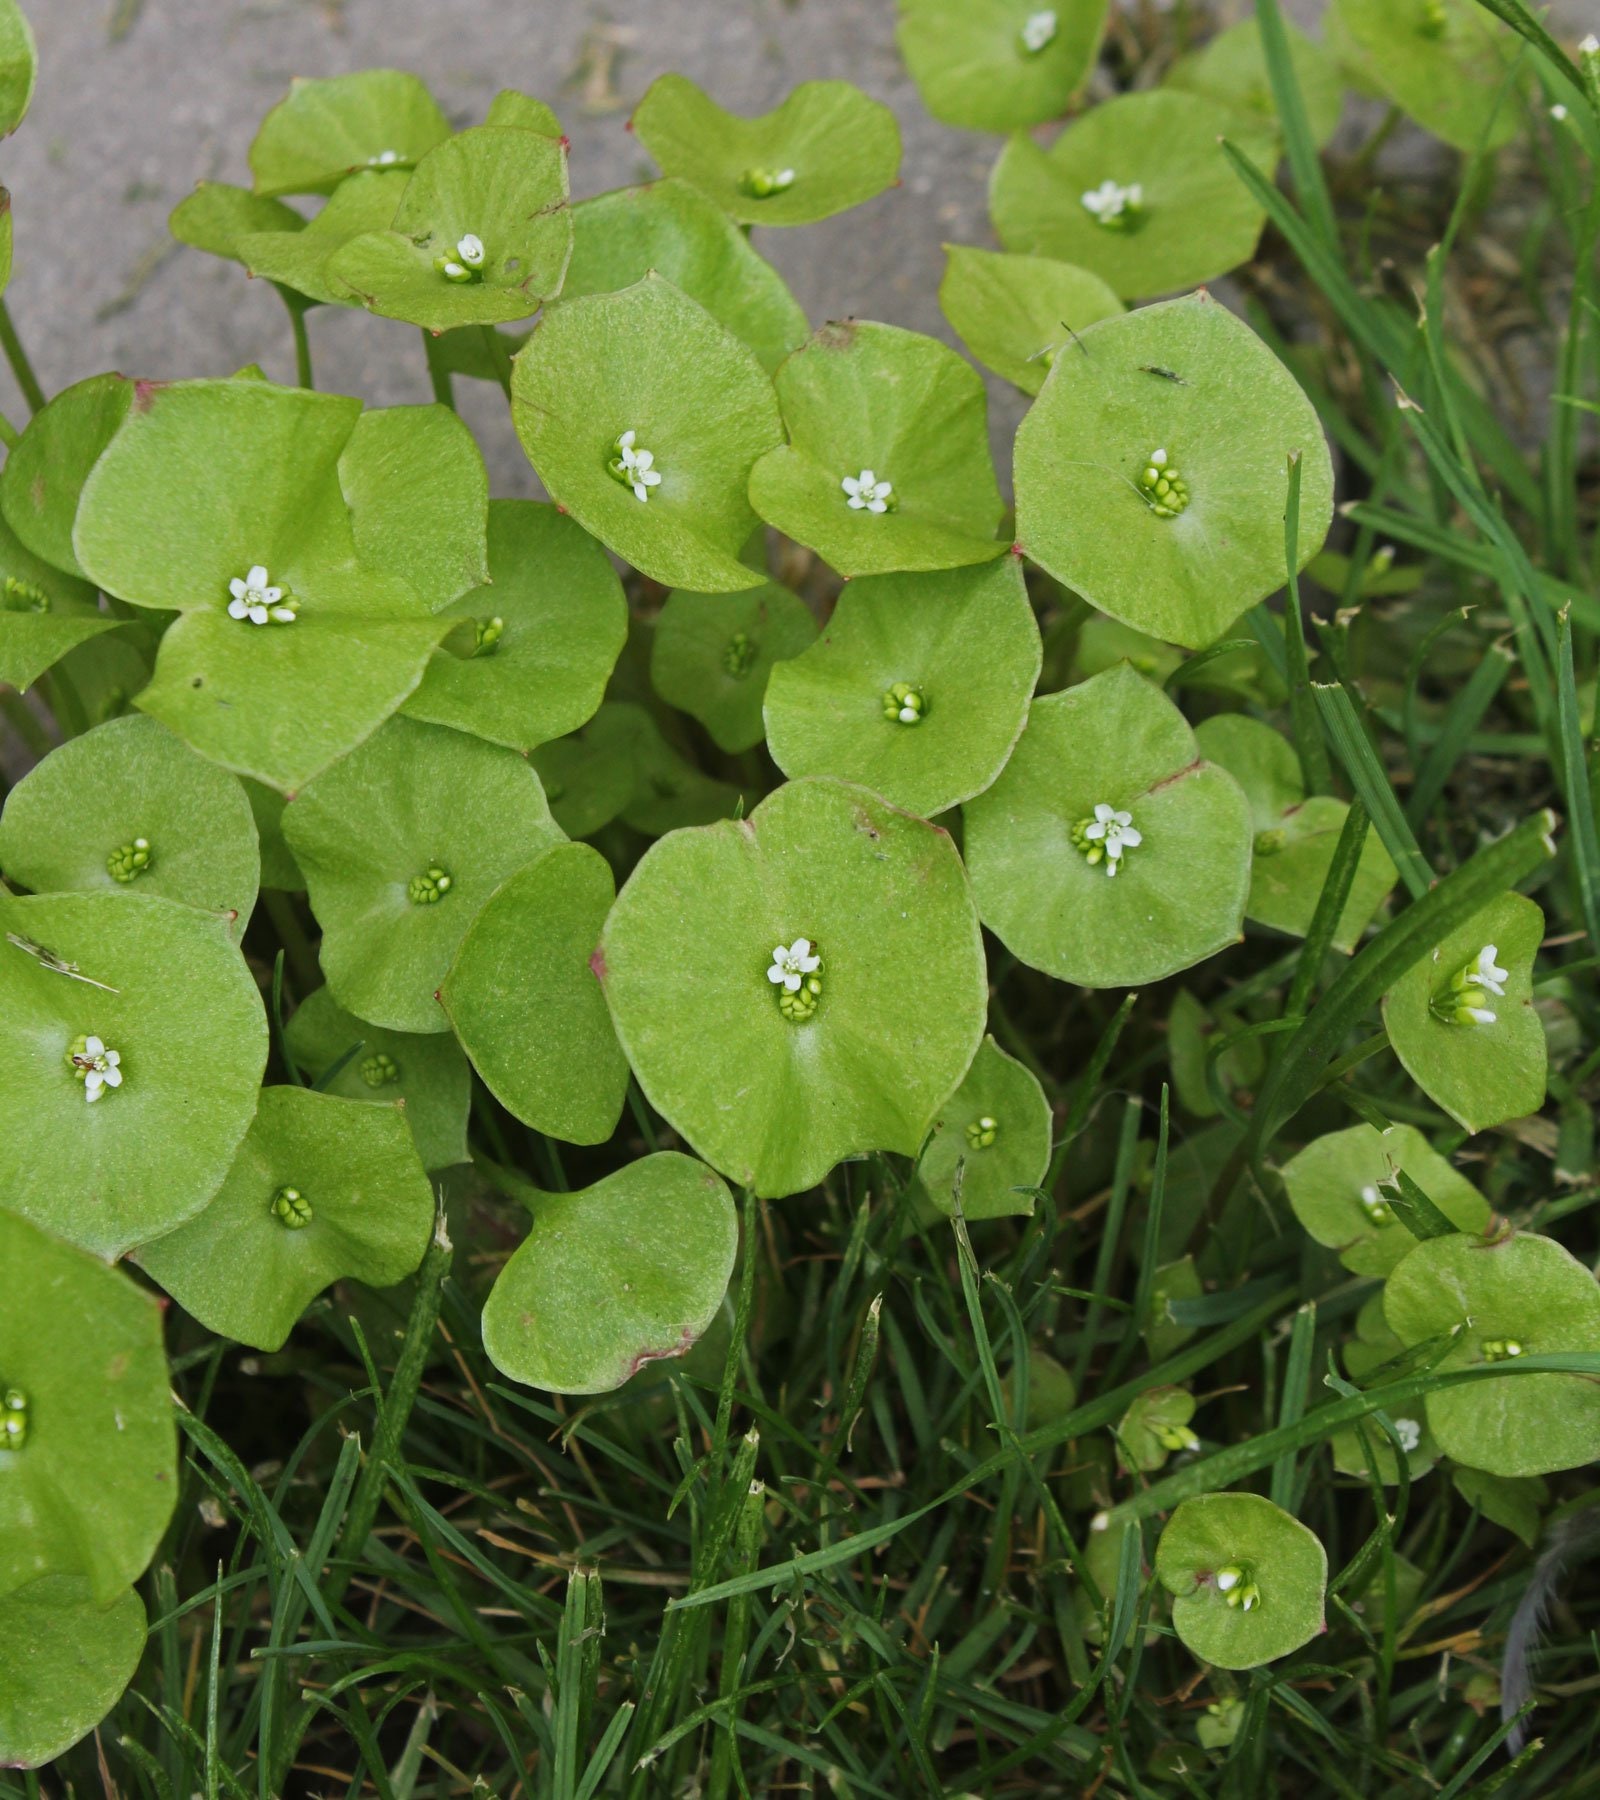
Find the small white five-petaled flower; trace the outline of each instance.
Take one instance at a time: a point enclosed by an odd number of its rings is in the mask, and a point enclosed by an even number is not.
[[[1020,42],[1027,52],[1036,53],[1046,47],[1056,37],[1058,25],[1057,13],[1053,10],[1045,9],[1033,13],[1025,20],[1020,33]]]
[[[629,428],[616,441],[616,457],[612,466],[617,478],[630,486],[639,502],[648,502],[650,490],[661,484],[662,476],[654,467],[654,457],[650,450],[636,447],[636,432]]]
[[[282,586],[271,585],[267,567],[258,564],[251,567],[244,578],[234,577],[229,584],[231,598],[228,607],[229,616],[237,620],[247,620],[262,627],[270,622],[292,623],[296,615],[294,606],[284,604],[285,592]]]
[[[1103,225],[1114,223],[1140,211],[1143,205],[1142,183],[1121,184],[1108,178],[1095,189],[1085,191],[1080,197],[1082,206]]]
[[[123,1079],[119,1052],[107,1048],[100,1037],[91,1034],[84,1039],[82,1050],[74,1052],[73,1063],[85,1080],[85,1100],[92,1103],[100,1099],[105,1088],[119,1088]]]
[[[810,940],[801,936],[789,946],[780,945],[774,948],[772,965],[766,971],[768,980],[774,985],[781,985],[790,993],[798,992],[804,976],[820,968],[820,957],[813,953]]]
[[[1118,810],[1105,803],[1095,805],[1093,821],[1084,827],[1083,838],[1103,847],[1107,875],[1114,878],[1125,849],[1140,846],[1143,836],[1133,825],[1131,812]]]
[[[863,469],[858,477],[845,476],[841,481],[841,488],[848,497],[847,504],[851,510],[866,510],[875,514],[883,514],[889,511],[893,485],[887,480],[878,480],[873,469]]]
[[[1394,1420],[1395,1431],[1403,1451],[1409,1455],[1417,1449],[1421,1439],[1421,1429],[1417,1420],[1407,1417]]]
[[[1504,997],[1504,984],[1508,979],[1508,971],[1497,966],[1497,947],[1491,943],[1481,948],[1477,958],[1474,979],[1476,985],[1499,997]]]

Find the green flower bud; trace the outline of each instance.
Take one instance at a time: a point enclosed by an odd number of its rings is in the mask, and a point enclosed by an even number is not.
[[[727,675],[734,680],[743,680],[749,675],[757,659],[759,647],[743,629],[735,632],[724,649],[721,658],[722,666]]]
[[[132,882],[151,865],[151,847],[148,839],[140,836],[116,849],[108,856],[106,866],[109,874],[120,883],[127,884]]]
[[[1448,26],[1448,17],[1443,0],[1424,0],[1421,18],[1417,27],[1419,34],[1429,38],[1437,39],[1443,36]]]
[[[1187,1425],[1167,1422],[1152,1422],[1150,1428],[1159,1443],[1170,1452],[1195,1451],[1200,1448],[1200,1441],[1196,1433]]]
[[[807,1021],[815,1014],[823,989],[820,970],[804,976],[799,990],[791,992],[785,988],[779,989],[778,1002],[780,1014],[791,1022],[798,1023]]]
[[[437,903],[453,886],[453,878],[441,867],[435,864],[429,866],[425,871],[411,878],[407,890],[409,899],[413,905],[429,905]]]
[[[1138,479],[1138,484],[1153,512],[1162,517],[1175,517],[1186,509],[1190,500],[1190,493],[1186,483],[1170,461],[1168,453],[1163,447],[1152,452]]]
[[[369,1088],[378,1088],[398,1081],[400,1073],[397,1063],[387,1053],[377,1052],[363,1059],[359,1068],[360,1077]]]
[[[745,171],[740,182],[741,189],[747,196],[760,199],[774,196],[788,190],[795,183],[796,171],[792,168],[773,169],[767,168],[750,168]]]
[[[1218,1592],[1223,1594],[1228,1605],[1247,1612],[1254,1609],[1260,1602],[1259,1590],[1246,1567],[1238,1564],[1231,1564],[1217,1570],[1214,1578]]]
[[[905,725],[919,724],[928,711],[925,695],[920,688],[902,682],[893,684],[883,695],[883,712],[887,720]]]
[[[475,641],[473,653],[474,657],[493,654],[504,632],[504,619],[498,615],[483,621],[475,621]]]
[[[1258,833],[1254,840],[1254,852],[1257,856],[1268,857],[1275,855],[1282,851],[1287,841],[1287,834],[1283,829],[1273,828]]]
[[[6,576],[0,591],[0,611],[27,614],[47,613],[50,609],[49,597],[42,588],[33,583],[14,576]]]
[[[1521,1341],[1513,1338],[1484,1339],[1481,1346],[1484,1361],[1491,1362],[1515,1359],[1525,1354],[1525,1346]]]
[[[272,1213],[286,1229],[295,1230],[303,1228],[313,1220],[313,1208],[297,1188],[286,1185],[280,1187],[274,1196],[271,1206]]]
[[[1361,1188],[1359,1198],[1364,1211],[1371,1222],[1378,1227],[1389,1224],[1393,1218],[1392,1208],[1383,1198],[1377,1185],[1368,1185]]]
[[[998,1121],[991,1116],[986,1115],[968,1123],[965,1129],[966,1142],[974,1150],[980,1150],[992,1147],[998,1139]]]
[[[19,1451],[24,1447],[28,1433],[28,1398],[24,1391],[16,1387],[8,1387],[0,1397],[0,1451]]]

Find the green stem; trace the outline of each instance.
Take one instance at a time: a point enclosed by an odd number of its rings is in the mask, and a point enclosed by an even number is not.
[[[14,448],[19,439],[20,434],[3,413],[0,413],[0,441],[8,450]]]
[[[262,903],[293,968],[302,999],[321,984],[317,955],[297,916],[291,896],[281,891],[268,888],[261,891]]]
[[[455,406],[451,371],[445,366],[439,346],[439,338],[424,328],[422,334],[430,379],[436,402],[454,410]]]
[[[313,389],[315,385],[313,367],[304,307],[286,301],[290,319],[295,351],[297,385],[304,389]]]
[[[4,299],[0,297],[0,347],[3,351],[31,413],[37,413],[46,403],[45,396],[18,335],[8,307]]]
[[[481,326],[491,363],[495,370],[497,378],[508,400],[510,400],[512,391],[512,363],[503,338],[497,328],[492,325]]]

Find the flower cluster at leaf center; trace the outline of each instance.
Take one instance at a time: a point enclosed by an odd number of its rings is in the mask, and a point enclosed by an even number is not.
[[[809,938],[798,937],[789,945],[779,944],[772,953],[772,961],[766,972],[768,981],[776,988],[780,1013],[792,1022],[803,1022],[814,1015],[823,990],[821,957]]]
[[[1071,841],[1092,867],[1103,863],[1108,877],[1115,876],[1128,849],[1139,847],[1143,835],[1134,827],[1131,812],[1116,809],[1107,803],[1099,803],[1094,808],[1093,817],[1079,820],[1072,828]]]

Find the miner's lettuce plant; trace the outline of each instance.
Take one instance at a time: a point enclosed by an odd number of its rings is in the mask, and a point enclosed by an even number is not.
[[[1345,264],[1319,149],[1334,139],[1347,83],[1382,96],[1474,162],[1536,130],[1555,133],[1578,268],[1593,267],[1600,49],[1568,56],[1515,0],[1337,0],[1322,44],[1259,14],[1172,59],[1161,83],[1083,102],[1107,30],[1102,4],[901,0],[900,44],[929,111],[967,131],[1006,132],[989,191],[998,249],[952,244],[938,293],[974,361],[1027,397],[1009,469],[995,467],[983,377],[951,346],[888,321],[807,319],[764,251],[766,228],[800,228],[887,194],[902,162],[894,115],[841,82],[806,82],[760,119],[664,75],[630,121],[661,174],[573,203],[567,139],[544,100],[510,90],[458,125],[418,77],[393,69],[297,81],[260,124],[243,186],[206,180],[175,209],[183,243],[270,283],[281,296],[298,380],[91,375],[42,393],[1,301],[0,340],[31,407],[0,424],[0,684],[22,756],[0,811],[0,1767],[60,1757],[113,1709],[150,1639],[163,1671],[161,1756],[121,1737],[150,1793],[282,1791],[316,1713],[364,1679],[338,1660],[388,1653],[345,1598],[359,1568],[378,1598],[424,1544],[451,1638],[410,1673],[433,1690],[465,1679],[540,1795],[644,1794],[664,1761],[684,1791],[765,1792],[740,1759],[787,1741],[764,1725],[739,1736],[782,1636],[843,1647],[817,1691],[865,1714],[867,1694],[916,1744],[916,1792],[971,1713],[996,1740],[961,1765],[959,1790],[999,1781],[1032,1754],[1067,1756],[1081,1781],[1098,1754],[1087,1707],[1126,1727],[1140,1659],[1176,1635],[1213,1695],[1194,1735],[1245,1793],[1270,1693],[1230,1673],[1305,1654],[1387,1717],[1403,1589],[1425,1578],[1394,1546],[1415,1485],[1533,1540],[1551,1499],[1543,1478],[1600,1458],[1600,1299],[1592,1269],[1549,1232],[1594,1199],[1593,497],[1578,474],[1597,338],[1592,278],[1579,274],[1538,479],[1443,332],[1445,251],[1428,258],[1421,321]],[[881,1595],[839,1626],[847,1565],[951,1517],[900,1583],[930,1643],[955,1516],[943,1510],[998,1477],[1003,1521],[984,1560],[987,1598],[1023,1552],[1011,1510],[1034,1496],[1039,1596],[996,1603],[916,1690],[838,1659],[895,1643]],[[562,1612],[479,1521],[517,1481],[501,1416],[555,1427],[576,1457],[615,1456],[633,1496],[596,1481],[607,1525],[579,1554]],[[378,1397],[376,1438],[255,1442],[210,1405],[225,1346],[280,1374],[337,1329]],[[363,310],[417,327],[435,400],[371,409],[314,385],[317,309]],[[597,1555],[673,1595],[649,1663],[602,1673]],[[243,1735],[222,1746],[223,1606],[270,1571],[270,1632]],[[987,1648],[1059,1635],[1074,1691],[1050,1713],[995,1707]],[[500,392],[546,500],[494,498],[457,383]],[[1342,334],[1325,356],[1250,273],[1286,246]],[[213,1584],[179,1599],[198,1484],[246,1538]],[[826,1396],[760,1390],[760,1357],[805,1330],[828,1338]],[[22,122],[35,79],[32,40],[13,0],[0,0],[0,130]],[[845,1220],[797,1305],[775,1256],[775,1219]],[[432,1713],[385,1755],[363,1716],[361,1757],[384,1792],[412,1793]],[[183,1711],[180,1633],[214,1608],[205,1735]],[[1380,1520],[1348,1544],[1313,1498],[1315,1457]],[[913,1791],[906,1771],[808,1759],[839,1791]],[[639,1524],[656,1503],[690,1522],[686,1566],[671,1568]],[[1197,1379],[1259,1338],[1267,1390]],[[303,1550],[277,1510],[290,1485],[324,1484]],[[575,1504],[530,1450],[529,1517]],[[917,1457],[946,1473],[864,1524]],[[1560,1197],[1525,1192],[1524,1150],[1553,1164]],[[527,1776],[477,1745],[468,1785]],[[874,1436],[897,1472],[865,1479],[853,1433]],[[1492,752],[1523,758],[1526,779],[1480,779]],[[471,1450],[451,1474],[448,1434],[470,1416]],[[881,1347],[905,1387],[897,1401],[874,1376]],[[373,1532],[387,1495],[407,1548]],[[0,212],[0,290],[11,266],[10,205]]]

